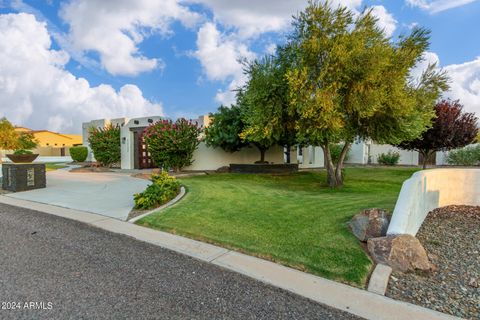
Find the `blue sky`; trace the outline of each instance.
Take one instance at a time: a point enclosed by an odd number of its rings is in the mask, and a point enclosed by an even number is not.
[[[240,1],[206,0],[75,0],[68,1],[44,0],[0,0],[0,97],[3,102],[0,108],[0,116],[6,116],[18,125],[68,132],[79,132],[83,121],[97,118],[126,116],[163,115],[173,118],[183,116],[192,118],[215,111],[220,104],[229,104],[235,99],[232,90],[246,81],[237,60],[241,58],[253,59],[270,51],[276,43],[282,43],[289,31],[291,16],[303,8],[307,1],[290,0]],[[452,88],[444,96],[461,100],[467,110],[480,113],[480,18],[480,1],[464,0],[399,0],[395,1],[365,0],[335,0],[335,4],[345,5],[357,13],[372,6],[386,33],[394,38],[410,31],[413,25],[424,26],[432,31],[431,44],[425,63],[436,62],[448,71],[452,79]]]

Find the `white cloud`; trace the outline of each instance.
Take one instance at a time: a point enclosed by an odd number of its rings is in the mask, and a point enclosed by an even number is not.
[[[99,53],[101,65],[110,73],[114,75],[123,75],[134,76],[140,73],[152,70],[162,65],[160,58],[150,58],[143,56],[138,47],[145,37],[149,37],[153,33],[159,33],[165,36],[171,34],[170,25],[173,21],[178,20],[188,27],[192,26],[199,20],[200,15],[179,4],[178,0],[164,0],[160,1],[140,0],[73,0],[63,6],[60,13],[63,20],[70,25],[69,39],[75,49],[85,51],[93,51]]]
[[[118,92],[109,85],[103,84],[97,87],[91,87],[88,81],[83,78],[77,78],[63,68],[69,60],[69,56],[64,51],[51,49],[51,39],[46,28],[46,24],[37,21],[33,15],[23,13],[0,15],[0,102],[0,116],[5,116],[16,124],[23,125],[38,129],[47,129],[68,132],[79,132],[81,128],[81,122],[97,118],[129,116],[141,116],[149,114],[162,114],[162,108],[160,104],[153,103],[144,98],[139,88],[134,85],[125,85]]]
[[[480,57],[478,57],[472,61],[466,62],[462,64],[453,64],[444,67],[451,79],[450,90],[444,95],[454,100],[459,99],[461,103],[465,106],[465,110],[471,112],[476,112],[477,116],[480,117]]]
[[[453,100],[460,100],[460,103],[464,105],[466,111],[471,112],[475,112],[479,118],[480,116],[480,57],[478,57],[472,61],[471,61],[460,64],[455,64],[444,66],[443,68],[447,73],[450,79],[450,89],[443,94],[443,98],[449,98]],[[423,60],[412,69],[411,74],[413,79],[418,79],[429,64],[435,64],[440,67],[440,60],[437,54],[433,52],[425,52],[423,56]]]
[[[407,4],[413,7],[417,7],[423,10],[427,11],[431,13],[436,13],[447,10],[466,5],[478,0],[406,0]]]
[[[376,5],[371,7],[372,13],[374,16],[378,18],[378,23],[380,27],[384,30],[386,36],[389,37],[393,34],[396,28],[397,22],[391,13],[389,13],[385,7],[380,5]]]
[[[229,105],[234,102],[235,94],[232,90],[237,88],[244,83],[245,79],[240,61],[242,59],[251,60],[255,58],[255,54],[248,49],[247,45],[243,43],[233,34],[227,35],[220,32],[215,24],[211,22],[206,22],[199,30],[197,36],[197,49],[193,54],[201,63],[204,73],[210,81],[230,81],[229,88],[225,91],[220,91],[216,96],[216,100],[221,103]]]
[[[304,9],[308,5],[308,0],[265,0],[261,1],[255,0],[231,1],[219,0],[183,0],[188,3],[200,3],[206,6],[213,12],[215,21],[227,27],[236,28],[239,38],[254,38],[263,33],[283,31],[290,26],[292,16]],[[334,0],[329,2],[334,6],[342,5],[355,10],[361,5],[362,0]]]
[[[440,62],[439,58],[437,54],[433,52],[425,51],[422,56],[422,60],[418,62],[416,66],[410,71],[410,74],[414,82],[418,82],[423,73],[427,68],[429,65],[433,65],[434,64],[438,67],[440,63]]]

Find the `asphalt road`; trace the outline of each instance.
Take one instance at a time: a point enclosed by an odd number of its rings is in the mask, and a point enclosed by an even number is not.
[[[0,319],[308,319],[358,319],[353,316],[210,264],[124,236],[111,233],[77,222],[30,210],[0,204]]]

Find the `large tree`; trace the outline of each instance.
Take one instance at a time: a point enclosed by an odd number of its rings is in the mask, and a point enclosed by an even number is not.
[[[295,113],[291,113],[290,105],[289,86],[286,74],[291,67],[294,61],[294,51],[288,46],[286,47],[278,47],[275,54],[265,56],[261,59],[246,64],[245,72],[249,79],[243,89],[241,99],[239,99],[242,106],[242,118],[245,124],[245,128],[241,134],[242,139],[255,143],[260,143],[266,145],[272,145],[277,144],[286,147],[287,151],[287,162],[289,162],[290,150],[290,146],[296,144],[295,121]]]
[[[241,112],[238,106],[233,105],[229,108],[221,105],[216,113],[210,113],[209,116],[212,120],[208,127],[205,128],[205,141],[207,145],[214,148],[219,147],[223,149],[224,151],[233,153],[249,145],[240,138],[240,134],[244,128],[244,124],[241,117]]]
[[[321,146],[324,152],[328,186],[337,187],[343,184],[342,170],[344,159],[354,137],[369,138],[381,143],[393,144],[418,137],[429,125],[434,115],[433,106],[434,102],[446,87],[447,80],[444,73],[435,71],[433,66],[429,67],[420,80],[414,83],[409,77],[411,69],[420,61],[429,44],[429,32],[420,28],[415,28],[410,35],[402,37],[396,42],[387,37],[369,10],[357,16],[344,7],[332,8],[327,2],[311,1],[306,9],[294,18],[294,30],[289,44],[296,49],[297,63],[287,74],[290,88],[291,106],[299,117],[296,122],[297,138],[301,144]],[[330,144],[344,141],[344,147],[335,166],[332,160]]]
[[[437,151],[444,151],[463,147],[474,142],[479,131],[477,126],[478,120],[475,114],[462,112],[463,106],[457,101],[443,100],[435,105],[435,117],[433,121],[432,126],[419,137],[413,140],[402,142],[397,146],[403,149],[418,151],[423,157],[423,168],[426,168],[428,158]]]

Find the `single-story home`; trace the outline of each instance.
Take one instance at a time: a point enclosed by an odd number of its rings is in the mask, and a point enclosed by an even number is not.
[[[92,127],[101,128],[110,125],[121,127],[121,169],[138,169],[151,168],[153,164],[142,136],[144,129],[153,123],[164,118],[158,116],[151,117],[106,119],[94,120],[82,124],[83,144],[89,148],[88,139],[89,131]],[[247,147],[237,152],[232,153],[226,152],[219,148],[210,148],[202,141],[193,156],[193,162],[191,166],[184,168],[188,170],[214,170],[232,163],[252,163],[259,159],[259,151],[254,147]],[[399,152],[400,156],[399,165],[418,165],[421,161],[419,152],[402,150],[390,145],[377,144],[371,141],[366,141],[358,139],[351,147],[346,163],[363,165],[372,164],[377,164],[379,155],[391,151]],[[291,162],[298,162],[300,168],[324,168],[324,158],[322,148],[313,146],[291,148]],[[266,161],[274,163],[285,163],[285,149],[276,145],[266,152]],[[430,164],[436,164],[441,165],[445,164],[445,152],[438,152],[435,159],[431,159]],[[197,119],[193,119],[199,126],[206,127],[210,124],[209,116],[201,116]],[[90,147],[87,160],[94,160]]]

